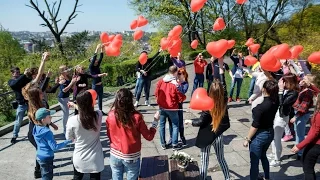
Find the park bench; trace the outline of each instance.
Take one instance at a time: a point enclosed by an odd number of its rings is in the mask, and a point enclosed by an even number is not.
[[[195,180],[200,179],[199,172],[199,168],[197,162],[193,161],[195,162],[190,163],[185,172],[181,172],[178,167],[177,165],[177,161],[175,160],[170,160],[168,161],[168,156],[164,155],[165,156],[158,156],[146,157],[142,158],[140,174],[139,179],[142,180],[191,180]],[[169,166],[169,162],[170,161],[170,169]]]

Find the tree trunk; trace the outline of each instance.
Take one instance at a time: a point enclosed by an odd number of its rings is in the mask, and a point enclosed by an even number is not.
[[[64,52],[62,43],[60,35],[56,34],[53,36],[55,37],[56,45],[58,46],[59,50],[63,56],[64,54]]]

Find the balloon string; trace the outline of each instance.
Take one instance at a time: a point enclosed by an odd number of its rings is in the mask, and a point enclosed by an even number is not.
[[[195,22],[197,21],[198,13],[195,15],[195,20],[193,22],[190,27],[192,27]],[[190,29],[187,29],[187,32],[184,33],[181,37],[181,38],[185,36],[189,31],[190,33]]]
[[[230,18],[232,19],[228,21],[224,29],[222,30],[224,31],[233,19],[237,17],[237,16],[232,17],[234,18]],[[233,10],[234,6],[235,8],[236,2],[235,4],[231,10]],[[239,7],[241,8],[244,4],[243,4]],[[239,17],[242,18],[243,14]],[[236,15],[238,13],[237,11]]]
[[[161,57],[160,54],[154,59],[156,60],[154,60],[149,64],[148,65],[145,69],[147,72],[153,68],[158,62],[161,58],[159,57]]]
[[[271,29],[272,27],[273,29],[273,27],[277,21],[277,20],[279,16],[277,16],[271,27],[263,34],[257,38],[254,39],[258,39],[262,37],[268,33]]]

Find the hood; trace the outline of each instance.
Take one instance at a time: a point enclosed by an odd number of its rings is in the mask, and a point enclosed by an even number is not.
[[[35,125],[33,131],[33,135],[35,139],[39,140],[43,138],[50,130],[49,128],[45,126],[41,126]]]
[[[166,82],[170,82],[174,80],[176,80],[176,78],[172,75],[168,74],[164,76],[163,81]]]

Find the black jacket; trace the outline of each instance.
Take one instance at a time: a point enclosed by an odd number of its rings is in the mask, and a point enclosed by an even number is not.
[[[11,87],[14,92],[16,97],[16,101],[21,105],[25,104],[27,103],[22,94],[22,88],[28,84],[28,83],[32,80],[25,75],[22,75],[19,78],[15,79],[11,79],[8,81],[8,85]]]
[[[213,143],[215,139],[228,129],[230,128],[230,120],[228,114],[228,108],[227,109],[226,107],[225,114],[222,119],[219,126],[216,131],[217,132],[212,131],[212,117],[209,111],[203,111],[199,119],[192,121],[192,125],[196,127],[200,127],[198,134],[196,138],[196,143],[195,145],[200,148],[203,148]],[[224,76],[222,73],[220,76],[220,81],[222,84],[224,88],[225,92],[225,102],[227,102],[227,98],[225,82]]]
[[[136,67],[136,71],[139,72],[141,71],[139,70],[145,70],[147,72],[147,76],[144,76],[141,72],[141,77],[150,77],[152,70],[151,70],[153,65],[155,64],[151,64],[154,59],[160,54],[159,50],[153,57],[147,59],[147,62],[143,65],[141,65],[139,61],[137,62]]]
[[[293,103],[294,104],[298,97],[298,92],[293,90],[289,91],[284,95],[282,94],[279,94],[279,109],[280,117],[282,117],[289,116],[291,112],[292,108]]]

